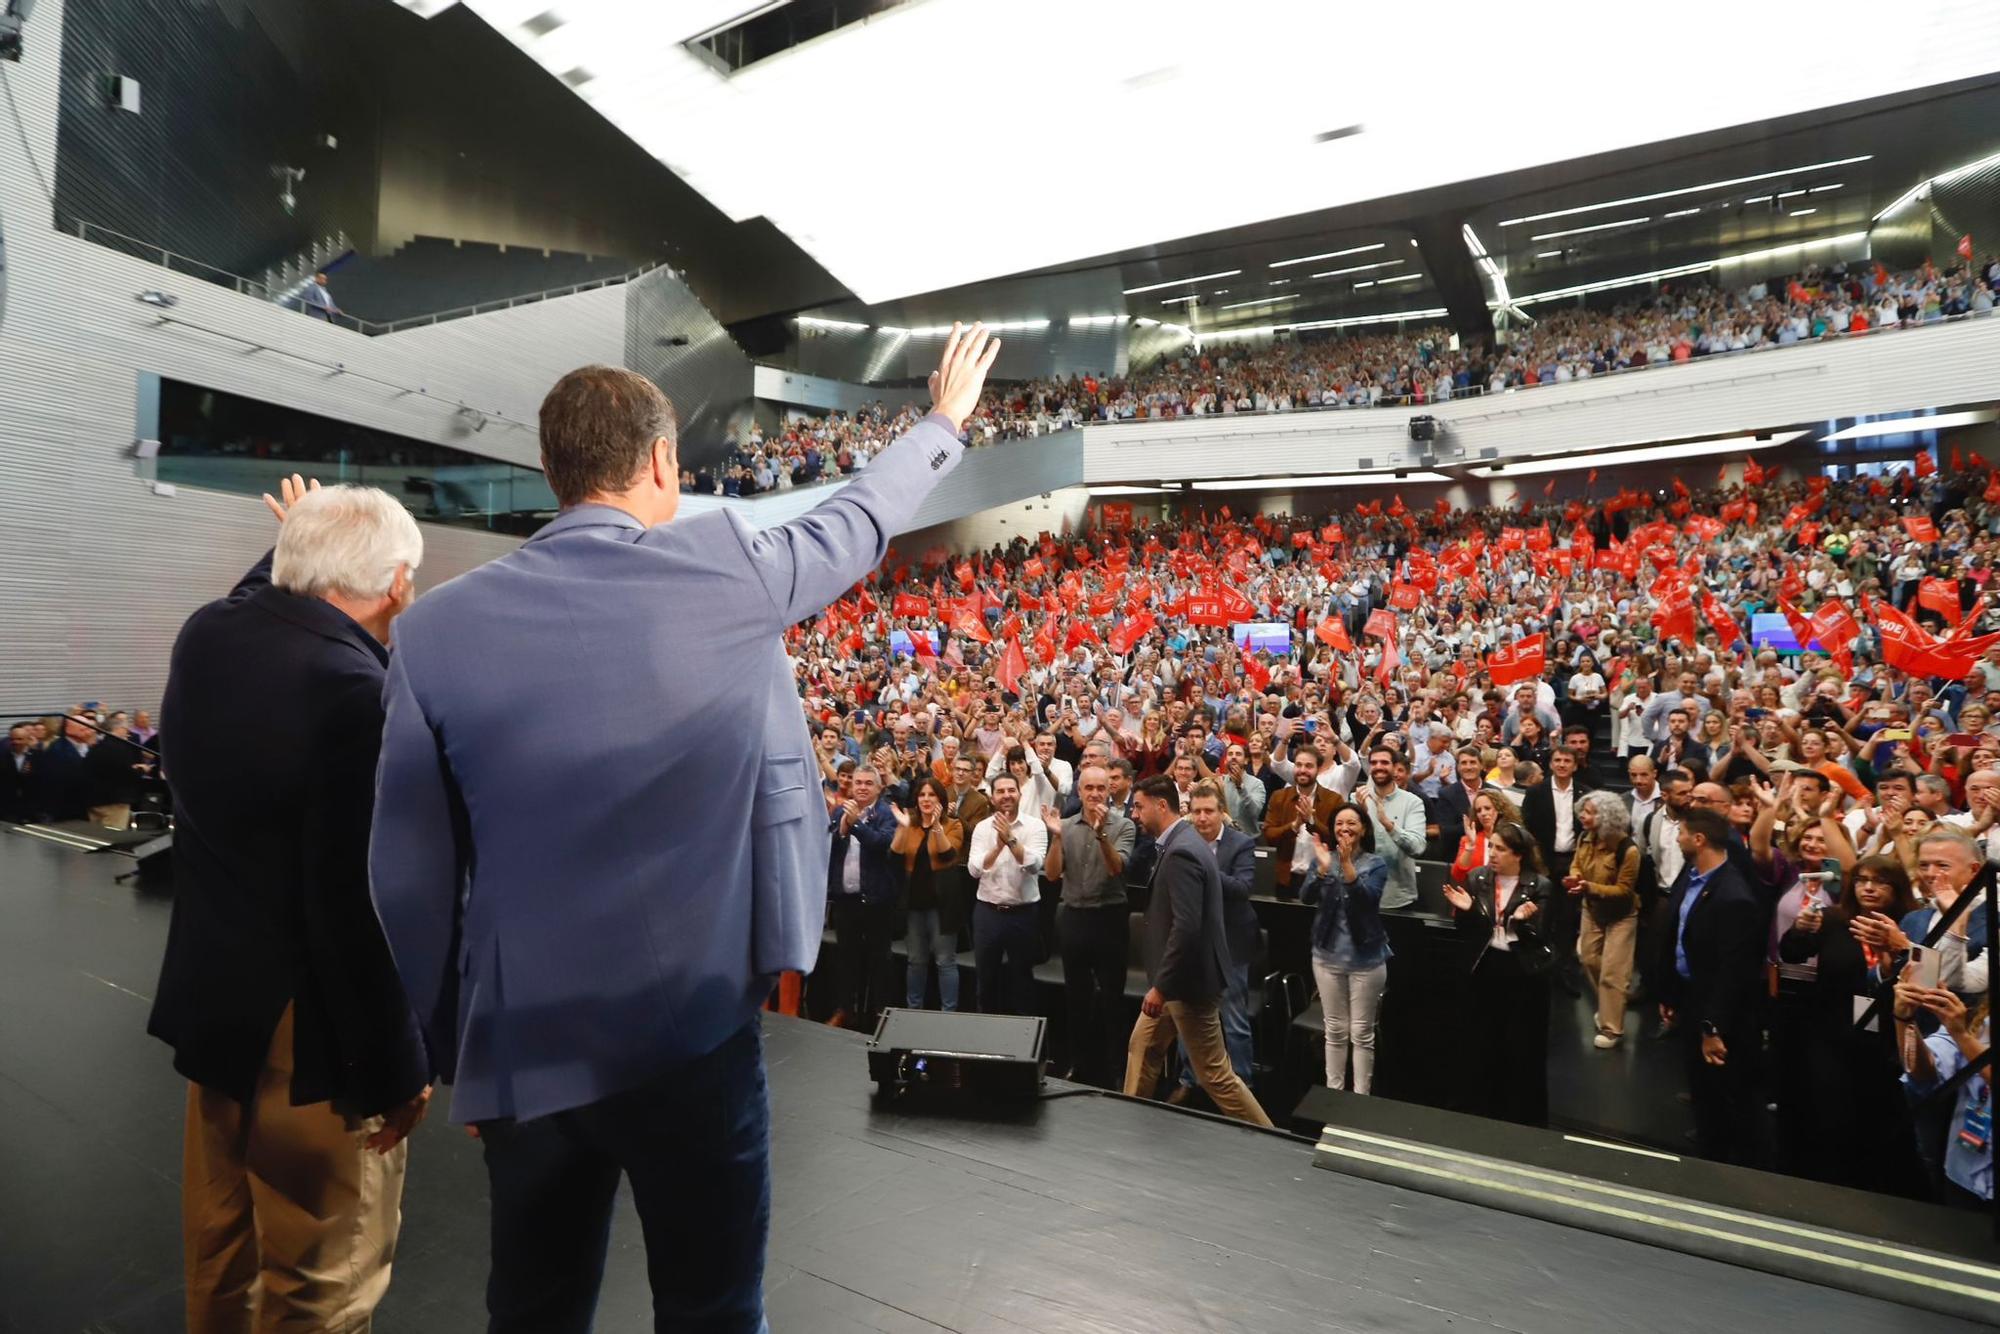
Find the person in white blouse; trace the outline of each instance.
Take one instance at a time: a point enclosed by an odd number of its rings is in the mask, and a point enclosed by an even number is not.
[[[1603,712],[1606,706],[1606,681],[1598,671],[1596,661],[1590,653],[1584,653],[1579,663],[1578,669],[1569,679],[1567,686],[1567,706],[1565,710],[1565,722],[1592,724]]]
[[[1039,952],[1038,875],[1047,850],[1047,827],[1039,812],[1031,815],[1021,809],[1021,785],[1013,773],[1001,773],[989,785],[994,814],[974,826],[967,854],[967,870],[976,882],[973,933],[979,1011],[986,1013],[1032,1013],[1033,971]]]

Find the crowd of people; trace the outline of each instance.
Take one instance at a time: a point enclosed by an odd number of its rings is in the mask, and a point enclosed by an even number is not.
[[[1306,333],[1257,346],[1223,341],[1168,355],[1125,375],[1091,374],[991,386],[961,434],[968,446],[1047,433],[1089,423],[1205,414],[1428,404],[1817,339],[1918,325],[1991,310],[2000,284],[2000,256],[1983,263],[1892,273],[1878,264],[1834,264],[1728,289],[1697,283],[1664,285],[1657,294],[1607,309],[1549,308],[1531,323],[1515,323],[1490,347],[1460,348],[1446,325],[1341,334]],[[770,435],[759,425],[719,463],[683,474],[683,491],[750,496],[850,476],[922,415],[914,404],[890,409],[883,400],[854,413],[795,416]]]
[[[0,767],[0,819],[20,823],[48,821],[85,821],[118,831],[128,827],[133,810],[158,771],[152,744],[157,732],[147,711],[102,710],[95,704],[83,704],[69,714],[11,721],[7,736],[7,760]]]
[[[2000,482],[1984,460],[1947,445],[1894,475],[1841,481],[1748,463],[1741,483],[1476,511],[1378,501],[1315,517],[1185,511],[1176,521],[1025,538],[981,552],[899,554],[789,639],[836,841],[828,881],[839,1023],[897,1002],[959,1004],[955,946],[970,932],[980,1009],[1031,1010],[1038,947],[1028,906],[1053,898],[1072,1074],[1145,1093],[1152,1075],[1125,1046],[1123,919],[1155,856],[1136,794],[1155,781],[1210,848],[1223,884],[1229,965],[1220,1023],[1234,1073],[1250,1077],[1251,850],[1268,847],[1276,896],[1316,904],[1311,959],[1326,1021],[1326,1082],[1368,1092],[1390,953],[1385,913],[1452,913],[1473,940],[1475,1110],[1545,1124],[1551,990],[1592,999],[1596,1048],[1613,1050],[1645,1032],[1682,1042],[1702,1151],[1875,1189],[1991,1198],[1990,1158],[1948,1149],[1935,1090],[1984,1045],[1984,912],[1949,912],[2000,842],[2000,635],[1981,635],[2000,538]],[[1227,627],[1251,621],[1287,626],[1289,650],[1248,651]],[[1777,614],[1793,633],[1782,647],[1750,643],[1753,616]],[[1423,864],[1450,868],[1441,903],[1418,902]],[[892,941],[908,932],[907,974],[884,981]],[[1946,1091],[1975,1112],[1986,1085],[1975,1075]],[[1872,1028],[1855,1028],[1855,998],[1880,997]],[[1766,1095],[1779,1106],[1776,1133],[1757,1129]]]

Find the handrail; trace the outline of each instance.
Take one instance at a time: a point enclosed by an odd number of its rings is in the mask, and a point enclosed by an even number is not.
[[[373,321],[339,312],[326,318],[327,323],[373,337],[453,319],[525,305],[634,281],[665,265],[664,260],[653,260],[627,272],[563,286],[391,321]],[[292,308],[299,305],[295,295],[283,292],[274,296],[268,284],[172,251],[163,246],[79,218],[75,223],[78,237],[89,242],[93,233],[137,246],[144,252],[132,256],[174,271],[176,261],[203,271],[192,276],[214,275],[238,292]]]
[[[263,281],[246,277],[179,253],[145,240],[78,218],[76,225],[78,237],[89,242],[92,233],[115,238],[158,254],[161,258],[155,262],[146,253],[131,256],[173,270],[175,260],[227,280],[229,285],[239,293],[268,299],[269,289]]]
[[[1755,347],[1691,355],[1686,361],[1649,362],[1643,366],[1618,367],[1567,381],[1511,386],[1496,390],[1474,384],[1445,398],[1419,400],[1413,395],[1386,396],[1374,404],[1307,404],[1285,409],[1247,409],[1126,417],[1085,418],[1081,425],[1113,427],[1221,417],[1287,417],[1303,414],[1388,408],[1431,407],[1482,397],[1502,397],[1555,384],[1573,384],[1673,367],[1712,362],[1780,349],[1874,336],[1988,317],[2000,312],[2000,304],[1990,309],[1904,322],[1892,328],[1871,327],[1863,331],[1828,332],[1817,337],[1802,338],[1788,345],[1770,339]]]

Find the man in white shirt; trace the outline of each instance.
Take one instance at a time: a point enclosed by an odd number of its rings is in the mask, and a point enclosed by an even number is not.
[[[1037,875],[1047,852],[1047,826],[1040,817],[1031,818],[1020,810],[1020,783],[1012,773],[1002,773],[990,782],[994,813],[975,827],[968,848],[968,870],[977,885],[972,926],[979,1008],[984,1013],[1033,1013],[1033,970],[1039,951]]]

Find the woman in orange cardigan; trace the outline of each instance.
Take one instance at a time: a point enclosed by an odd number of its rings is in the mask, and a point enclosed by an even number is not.
[[[1461,839],[1457,856],[1449,871],[1454,883],[1465,884],[1473,871],[1489,863],[1488,849],[1493,829],[1500,824],[1519,823],[1522,817],[1517,806],[1503,794],[1490,789],[1483,789],[1473,798],[1472,813],[1466,818],[1464,835]]]
[[[954,1012],[958,1003],[958,970],[956,940],[964,919],[963,866],[964,829],[960,821],[947,816],[949,802],[942,785],[932,776],[924,776],[916,786],[915,813],[892,807],[899,827],[890,845],[891,867],[901,875],[903,904],[907,914],[907,953],[906,1002],[909,1008],[922,1009],[927,996],[929,968],[936,963],[942,1009]]]

